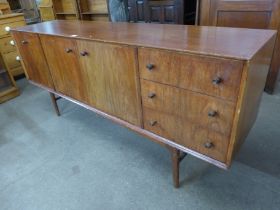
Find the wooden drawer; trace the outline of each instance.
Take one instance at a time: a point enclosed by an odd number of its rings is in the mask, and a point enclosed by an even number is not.
[[[15,42],[14,41],[12,38],[13,37],[7,36],[9,37],[1,38],[0,41],[0,51],[1,53],[5,53],[13,51],[16,51],[15,45],[13,45],[12,46],[11,41]]]
[[[12,52],[7,53],[3,54],[2,54],[5,64],[8,69],[11,69],[21,66],[21,64],[19,60],[17,60],[18,53],[16,52],[18,51],[14,51]]]
[[[187,89],[234,101],[237,99],[243,65],[242,61],[205,57],[185,54],[161,50],[142,48],[140,48],[138,55],[139,61],[140,77],[146,79]]]
[[[179,117],[154,110],[147,108],[143,108],[144,124],[144,128],[160,136],[164,137],[181,145],[203,154],[222,162],[226,162],[226,157],[228,146],[229,138],[222,135],[216,132],[211,131],[206,129],[199,125],[191,122]]]
[[[230,136],[233,119],[235,108],[235,104],[229,101],[227,101],[213,97],[174,87],[157,83],[141,79],[141,88],[142,102],[144,109],[148,108],[148,109],[175,116],[191,123],[200,125],[202,127],[216,132],[226,136]]]
[[[22,66],[20,66],[10,69],[9,70],[13,77],[14,76],[18,76],[24,74],[24,71]]]
[[[15,28],[20,26],[24,26],[25,24],[25,22],[23,21],[19,21],[17,22],[8,22],[4,24],[1,24],[0,27],[0,36],[5,36],[9,34],[10,34],[10,30],[8,29]]]
[[[10,14],[1,16],[0,22],[0,26],[1,25],[14,22],[24,21],[24,17],[23,13],[14,13]]]

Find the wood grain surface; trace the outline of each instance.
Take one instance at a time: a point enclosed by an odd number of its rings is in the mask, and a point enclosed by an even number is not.
[[[204,55],[208,55],[245,60],[251,59],[254,55],[265,43],[269,39],[277,32],[273,30],[246,29],[234,28],[210,27],[202,27],[181,25],[132,23],[121,23],[101,22],[56,20],[18,28],[15,30],[19,31],[23,31],[42,34],[46,34],[72,38],[94,40],[98,41],[153,48],[174,50],[183,52],[187,52]]]
[[[76,40],[44,35],[40,35],[41,42],[43,47],[55,87],[56,90],[66,95],[83,102],[88,103],[88,93],[86,87],[86,75],[80,67],[79,62],[79,53],[77,47]]]
[[[88,101],[90,105],[115,116],[137,125],[141,126],[141,110],[140,93],[138,79],[139,81],[136,58],[136,48],[87,41],[78,41],[78,49],[80,54],[86,53],[84,56],[80,55],[79,58],[86,79],[85,84],[87,88]]]
[[[139,51],[139,63],[140,77],[145,79],[159,82],[206,94],[234,101],[237,99],[243,63],[240,61],[197,56],[160,50],[141,48]],[[218,84],[213,84],[213,80],[220,78],[221,82]],[[154,66],[151,70],[147,69],[147,64],[151,64]]]
[[[43,85],[49,88],[54,89],[53,81],[52,80],[46,59],[41,45],[39,37],[37,34],[24,33],[18,32],[14,32],[13,36],[17,44],[17,47],[21,56],[22,61],[24,65],[27,77],[31,80],[38,83]]]
[[[230,136],[232,124],[235,108],[235,103],[200,94],[195,93],[191,91],[181,89],[145,80],[141,80],[141,90],[142,95],[143,109],[147,108],[165,113],[176,116],[178,118],[182,118],[187,121],[191,123],[198,124],[203,127],[207,129],[213,130],[226,136]],[[216,112],[215,116],[207,116],[211,112]],[[152,99],[148,96],[152,93],[156,94]]]

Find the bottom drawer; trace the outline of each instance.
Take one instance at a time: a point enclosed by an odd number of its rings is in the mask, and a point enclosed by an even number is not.
[[[225,136],[213,131],[208,130],[197,124],[192,123],[182,118],[178,117],[147,108],[144,108],[143,112],[144,118],[144,127],[145,129],[179,144],[185,147],[193,150],[220,161],[225,163],[226,157],[229,139]]]
[[[18,51],[14,51],[7,53],[3,54],[3,58],[6,66],[9,70],[12,69],[16,68],[21,66],[21,64],[19,60],[17,60],[18,53],[16,52]]]
[[[13,77],[18,76],[24,74],[24,71],[22,66],[18,66],[18,67],[10,69],[9,70],[12,76],[15,76]]]

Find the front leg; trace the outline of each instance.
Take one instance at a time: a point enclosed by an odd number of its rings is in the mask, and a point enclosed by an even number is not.
[[[173,184],[175,188],[178,188],[180,185],[180,162],[184,159],[187,154],[187,153],[181,151],[175,148],[170,148],[172,160],[172,166],[173,180]]]
[[[50,91],[50,95],[52,103],[54,107],[55,111],[58,117],[59,115],[60,117],[60,112],[58,107],[57,100],[61,98],[60,97],[56,98],[54,93],[51,93]]]

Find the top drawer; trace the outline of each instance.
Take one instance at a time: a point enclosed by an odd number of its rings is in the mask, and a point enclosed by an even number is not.
[[[155,49],[139,48],[138,58],[139,58],[140,77],[149,80],[171,85],[214,96],[233,101],[237,99],[243,66],[243,62],[241,61],[226,59],[221,59],[185,54]]]
[[[25,24],[25,22],[23,21],[20,21],[16,22],[8,22],[0,25],[0,36],[5,36],[10,34],[10,32],[11,28],[15,28],[17,27],[24,26]]]

